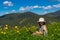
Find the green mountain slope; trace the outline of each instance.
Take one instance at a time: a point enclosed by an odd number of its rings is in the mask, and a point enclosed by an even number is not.
[[[60,21],[60,11],[58,11],[56,12],[43,15],[39,15],[31,12],[19,13],[13,13],[1,16],[0,17],[0,25],[6,25],[7,24],[12,26],[16,25],[23,26],[29,25],[33,25],[37,26],[38,25],[37,21],[38,21],[40,17],[44,17],[47,22],[47,23],[56,22],[60,22],[59,19]]]

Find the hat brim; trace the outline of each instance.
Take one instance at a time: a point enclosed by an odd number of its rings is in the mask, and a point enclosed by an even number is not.
[[[47,22],[45,21],[36,21],[39,22]]]

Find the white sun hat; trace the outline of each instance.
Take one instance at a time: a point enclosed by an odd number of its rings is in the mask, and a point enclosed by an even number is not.
[[[37,22],[45,22],[44,18],[39,18],[39,21]]]

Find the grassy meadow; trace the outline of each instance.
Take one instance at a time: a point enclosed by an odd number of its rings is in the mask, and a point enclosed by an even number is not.
[[[32,35],[31,33],[36,31],[37,29],[38,28],[34,26],[28,27],[25,26],[21,28],[18,27],[20,26],[15,26],[11,28],[8,27],[11,25],[6,25],[2,28],[1,26],[0,29],[0,40],[60,40],[60,23],[51,23],[53,24],[48,24],[47,26],[48,34],[46,36],[40,35]]]

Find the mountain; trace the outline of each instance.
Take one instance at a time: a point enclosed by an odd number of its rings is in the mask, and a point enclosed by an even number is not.
[[[48,21],[55,22],[60,22],[60,10],[55,12],[54,12],[43,15],[44,16],[46,17]]]
[[[31,12],[18,13],[13,13],[1,16],[0,17],[0,25],[2,26],[7,24],[11,26],[13,26],[17,25],[22,27],[23,26],[27,26],[31,25],[29,26],[33,25],[37,26],[38,25],[37,21],[38,21],[40,17],[44,17],[48,24],[49,23],[56,22],[60,22],[59,19],[60,21],[60,11],[55,11],[57,12],[50,13],[43,15],[39,15],[35,13]]]
[[[31,12],[26,12],[24,13],[13,13],[1,16],[0,19],[0,25],[6,25],[7,24],[12,26],[17,25],[21,26],[28,25],[36,25],[37,21],[37,19],[41,16]]]

